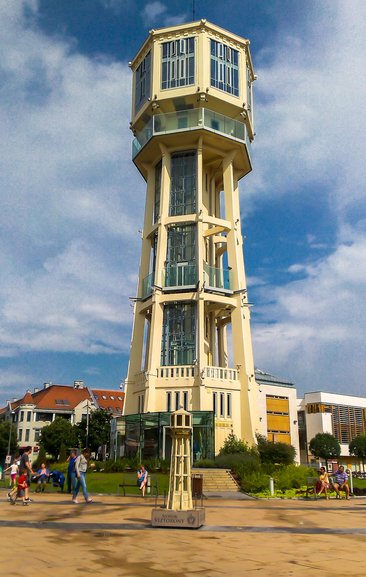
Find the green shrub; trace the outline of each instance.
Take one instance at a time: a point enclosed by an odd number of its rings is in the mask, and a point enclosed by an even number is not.
[[[231,469],[235,474],[240,467],[241,471],[260,471],[260,461],[258,455],[250,452],[245,452],[243,453],[225,454],[221,454],[217,456],[215,461],[215,465],[219,468]]]
[[[245,467],[241,468],[239,467],[236,472],[241,488],[244,492],[255,493],[263,491],[269,487],[269,476],[261,471],[248,471]]]
[[[311,476],[312,471],[308,467],[304,466],[288,465],[289,466],[279,467],[272,475],[275,481],[275,488],[281,491],[291,489],[291,488],[298,489],[303,486],[306,485],[307,477]]]
[[[217,467],[216,462],[212,459],[202,459],[195,461],[193,466],[197,468],[213,468]]]
[[[274,442],[270,441],[265,437],[261,435],[257,435],[258,449],[262,463],[270,463],[277,464],[288,465],[293,463],[296,455],[296,451],[294,447],[285,443],[281,442]]]
[[[249,445],[236,437],[233,433],[230,433],[226,439],[223,446],[220,450],[219,455],[230,454],[243,453],[256,454],[258,450],[254,447],[249,447]]]

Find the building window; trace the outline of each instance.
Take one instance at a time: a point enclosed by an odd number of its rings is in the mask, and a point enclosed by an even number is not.
[[[155,170],[155,183],[154,206],[154,212],[153,221],[155,224],[158,220],[160,215],[160,209],[161,187],[162,164],[162,161],[161,161],[156,165]]]
[[[167,392],[166,395],[166,410],[167,412],[171,412],[171,404],[172,396],[171,392]]]
[[[365,409],[358,407],[342,405],[332,405],[332,422],[333,434],[341,444],[349,444],[353,438],[359,435],[365,434],[366,430],[366,413]]]
[[[137,411],[139,414],[144,412],[144,395],[139,395],[138,398],[138,409]]]
[[[224,417],[225,415],[224,398],[224,393],[220,393],[220,417]]]
[[[167,304],[164,308],[163,325],[162,348],[161,362],[162,366],[192,365],[195,359],[196,341],[196,309],[194,303],[179,303],[175,304]]]
[[[183,406],[184,410],[188,411],[188,391],[184,391],[183,394]]]
[[[169,41],[162,44],[162,90],[178,87],[186,86],[194,84],[195,52],[195,41],[194,37],[191,37],[182,39]]]
[[[22,439],[22,433],[23,433],[22,429],[19,429],[18,434],[18,441],[20,441],[21,443]]]
[[[239,96],[239,67],[238,65],[239,55],[238,51],[222,43],[212,40],[211,41],[211,86],[222,90],[235,96]]]
[[[177,390],[175,393],[175,409],[176,411],[179,410],[180,406],[180,394]]]
[[[169,212],[170,216],[182,215],[195,213],[196,209],[196,196],[197,162],[195,152],[175,153],[171,158],[171,172],[170,195],[170,203]]]
[[[136,70],[135,77],[135,111],[137,112],[141,107],[148,99],[151,96],[150,91],[151,63],[151,53],[149,52],[141,63]]]
[[[21,411],[20,414],[20,421],[22,422],[24,419],[24,411]]]
[[[35,415],[35,421],[42,421],[51,422],[53,417],[52,413],[41,412],[37,412]]]
[[[227,417],[230,418],[231,418],[232,414],[232,408],[231,397],[231,393],[228,393],[227,396]]]
[[[35,443],[39,443],[41,435],[41,430],[37,429],[34,432],[34,439]]]
[[[26,429],[25,434],[25,442],[28,442],[30,437],[30,429]]]
[[[31,417],[32,413],[33,412],[29,411],[27,413],[27,422],[30,422],[31,421]]]
[[[215,416],[217,416],[217,394],[215,391],[213,394],[213,411]]]

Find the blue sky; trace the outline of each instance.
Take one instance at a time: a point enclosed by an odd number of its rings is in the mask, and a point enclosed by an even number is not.
[[[23,394],[24,390],[46,382],[67,383],[82,379],[89,385],[116,388],[126,375],[133,309],[128,298],[136,293],[145,186],[131,160],[130,109],[131,105],[129,63],[151,29],[192,20],[192,3],[177,1],[87,0],[2,0],[0,7],[0,98],[1,146],[0,341],[0,402]],[[258,79],[255,85],[255,119],[257,136],[253,147],[254,171],[240,183],[246,268],[252,312],[252,328],[255,363],[258,367],[295,382],[300,393],[319,389],[365,396],[366,246],[365,80],[366,42],[366,4],[362,1],[230,0],[223,3],[195,0],[196,19],[204,18],[251,40],[251,50]]]

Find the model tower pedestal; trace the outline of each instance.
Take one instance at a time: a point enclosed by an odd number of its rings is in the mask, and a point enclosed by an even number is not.
[[[184,410],[180,409],[171,415],[171,424],[172,446],[170,472],[170,481],[167,508],[153,509],[152,514],[152,525],[155,527],[164,527],[198,528],[203,525],[205,518],[205,513],[203,508],[193,508],[191,480],[191,450],[192,418],[191,414]]]

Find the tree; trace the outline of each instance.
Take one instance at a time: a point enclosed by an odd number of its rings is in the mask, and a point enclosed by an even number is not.
[[[109,445],[110,439],[110,435],[112,414],[104,409],[97,409],[89,414],[88,435],[87,434],[87,420],[83,420],[76,426],[78,430],[78,436],[81,446],[88,446],[92,452],[98,452],[99,447],[105,445]]]
[[[341,448],[339,443],[337,439],[332,434],[328,433],[318,433],[311,440],[309,446],[310,451],[315,457],[324,459],[327,467],[329,459],[333,458],[338,458],[341,453]]]
[[[291,445],[286,443],[280,442],[271,442],[265,437],[261,435],[257,435],[258,449],[262,464],[263,463],[280,464],[285,465],[289,465],[293,463],[296,455],[296,449]]]
[[[235,433],[230,433],[226,439],[225,438],[224,444],[220,450],[219,455],[228,454],[244,453],[251,452],[251,448],[244,442],[236,437]]]
[[[363,471],[365,471],[366,447],[366,434],[362,434],[357,436],[349,443],[349,453],[356,456],[361,460],[363,468]]]
[[[73,447],[77,446],[77,430],[69,421],[61,417],[57,417],[50,425],[43,428],[41,432],[41,437],[40,444],[42,448],[56,460],[58,459],[62,445],[65,447]]]
[[[3,463],[8,452],[9,442],[10,438],[10,454],[14,455],[17,450],[17,430],[15,426],[8,420],[0,421],[0,463]]]

